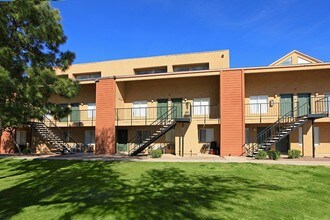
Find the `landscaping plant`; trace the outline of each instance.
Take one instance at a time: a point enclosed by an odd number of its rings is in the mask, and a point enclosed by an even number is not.
[[[269,152],[268,150],[268,155],[270,159],[277,160],[280,158],[281,154],[279,151],[275,150],[270,150]]]
[[[300,158],[301,156],[301,151],[299,150],[292,149],[294,150],[289,150],[288,153],[288,158],[292,159],[296,158]]]

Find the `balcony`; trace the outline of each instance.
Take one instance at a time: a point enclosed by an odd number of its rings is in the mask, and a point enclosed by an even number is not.
[[[167,111],[169,107],[145,107],[143,108],[116,108],[116,117],[115,121],[117,126],[142,126],[149,125]],[[177,108],[176,113],[174,117],[179,121],[186,121],[195,120],[205,124],[210,123],[218,123],[219,119],[219,107],[214,105],[194,106],[190,106],[182,108],[183,109]]]
[[[245,119],[247,123],[273,123],[280,118],[295,108],[303,105],[303,103],[295,102],[276,103],[268,102],[270,103],[256,104],[245,104]],[[317,97],[315,98],[310,98],[304,106],[297,112],[293,113],[292,117],[297,117],[305,115],[315,115],[320,114],[329,113],[330,105],[330,100],[327,98],[321,98]]]
[[[95,126],[96,116],[96,111],[95,109],[92,109],[88,110],[72,110],[72,112],[66,117],[56,120],[52,117],[48,115],[47,118],[48,118],[53,122],[48,121],[44,121],[45,124],[49,127],[53,127],[54,125],[58,127],[78,127]]]

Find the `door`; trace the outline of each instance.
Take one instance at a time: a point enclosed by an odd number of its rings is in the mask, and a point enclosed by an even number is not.
[[[293,107],[293,94],[281,94],[280,97],[280,116],[283,116],[289,112],[292,111]],[[291,115],[292,117],[293,115],[293,111]]]
[[[71,122],[78,122],[80,121],[80,117],[78,116],[80,116],[79,112],[80,114],[79,109],[79,104],[75,103],[73,104],[71,104]]]
[[[118,129],[117,132],[117,152],[124,151],[124,152],[127,151],[128,134],[128,130],[126,129]]]
[[[173,114],[173,118],[182,118],[182,99],[180,98],[175,98],[177,99],[172,99],[172,106],[176,108],[176,111],[174,115]]]
[[[158,99],[157,102],[157,118],[158,118],[164,114],[168,111],[168,100],[166,99]]]
[[[289,135],[288,135],[277,143],[276,144],[276,150],[277,150],[283,153],[287,153],[289,149],[290,145],[289,139]]]
[[[301,116],[306,115],[311,113],[311,107],[310,98],[310,94],[308,93],[301,93],[303,94],[298,94],[298,104],[299,108],[298,111],[298,115]]]

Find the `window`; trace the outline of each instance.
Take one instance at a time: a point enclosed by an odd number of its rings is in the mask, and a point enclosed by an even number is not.
[[[264,114],[268,112],[268,96],[251,96],[250,99],[250,113],[254,114],[258,114],[260,113]]]
[[[209,143],[213,141],[214,141],[214,129],[212,128],[208,128],[204,129],[204,128],[199,130],[199,142],[202,143]]]
[[[84,144],[86,145],[90,144],[94,144],[95,142],[95,130],[85,130],[84,140]]]
[[[173,70],[174,72],[191,71],[208,70],[209,68],[209,63],[205,63],[201,64],[191,64],[185,65],[173,66]]]
[[[319,135],[320,132],[319,127],[314,127],[314,144],[317,146],[320,144]]]
[[[209,115],[210,109],[210,98],[197,98],[193,100],[193,110],[194,115]]]
[[[175,131],[176,130],[172,129],[166,133],[165,136],[165,142],[170,143],[175,141]]]
[[[280,63],[279,65],[291,65],[292,63],[292,57],[289,58]]]
[[[25,131],[16,131],[16,143],[19,145],[26,145],[27,141],[26,140],[27,132]]]
[[[298,57],[297,63],[300,64],[306,64],[311,63],[311,62],[302,58]]]
[[[245,128],[245,143],[249,143],[249,138],[250,140],[249,135],[249,128]]]
[[[299,145],[302,146],[303,140],[303,132],[301,131],[303,131],[302,127],[299,127],[298,132],[299,133],[298,136],[299,141]]]
[[[147,115],[147,101],[134,101],[133,104],[133,116],[136,117],[143,117]]]
[[[96,114],[96,107],[95,103],[88,103],[88,118],[90,119],[95,118]]]
[[[70,130],[65,130],[64,133],[64,137],[63,137],[66,142],[71,142],[72,131]]]
[[[167,66],[162,66],[164,67],[154,67],[150,68],[136,69],[134,70],[136,75],[152,74],[162,73],[166,73],[167,71]]]
[[[150,130],[136,130],[136,144],[140,144],[150,136],[149,131]]]
[[[87,80],[93,80],[101,77],[101,73],[87,73],[82,74],[74,74],[76,80],[80,81]]]

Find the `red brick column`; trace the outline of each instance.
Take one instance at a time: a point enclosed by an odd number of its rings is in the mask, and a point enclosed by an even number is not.
[[[221,151],[220,149],[221,156],[239,156],[243,155],[244,151],[243,145],[245,140],[245,91],[244,74],[244,70],[225,70],[220,72],[220,112],[221,118],[220,145]]]
[[[95,143],[96,141],[95,152],[97,154],[115,154],[115,110],[115,101],[116,83],[113,78],[105,78],[99,80],[96,84],[96,115],[95,138]]]
[[[14,144],[14,143],[10,135],[11,134],[5,131],[3,131],[3,132],[0,138],[1,138],[0,143],[0,154],[10,153],[9,152],[12,148],[13,150]]]

